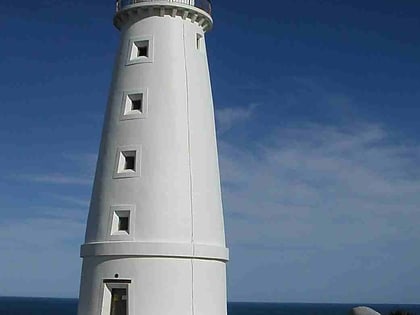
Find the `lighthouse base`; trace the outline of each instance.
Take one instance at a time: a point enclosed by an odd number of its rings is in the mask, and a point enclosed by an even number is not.
[[[158,257],[125,257],[121,258],[107,257],[85,257],[83,262],[78,315],[133,315],[137,314],[148,315],[226,315],[226,267],[225,262],[217,260]]]

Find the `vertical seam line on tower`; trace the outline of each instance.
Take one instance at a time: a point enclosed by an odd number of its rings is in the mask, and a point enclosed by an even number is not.
[[[194,219],[193,206],[193,181],[192,170],[191,147],[191,134],[190,121],[189,98],[189,86],[188,77],[186,52],[185,29],[185,25],[183,25],[183,35],[184,57],[184,63],[186,86],[186,98],[187,122],[187,126],[188,132],[187,130],[188,138],[187,136],[188,146],[188,158],[189,166],[190,200],[190,204],[191,226],[191,239],[192,245],[194,242],[194,224],[193,217]],[[193,247],[193,255],[194,253],[194,245]]]
[[[191,151],[191,139],[190,116],[190,106],[188,82],[187,59],[187,50],[185,46],[185,24],[182,27],[182,34],[184,45],[184,57],[185,79],[186,98],[187,102],[187,112],[188,146],[188,158],[190,182],[190,200],[191,222],[191,243],[194,244],[194,222],[193,199],[193,178],[192,174]],[[194,253],[194,245],[193,247],[193,255]]]
[[[189,99],[188,77],[187,64],[187,59],[186,55],[187,51],[186,47],[185,26],[184,20],[182,22],[182,35],[183,39],[184,59],[184,65],[186,88],[186,104],[187,116],[188,152],[189,171],[190,187],[190,204],[191,226],[191,233],[192,253],[193,257],[195,255],[194,240],[194,223],[193,216],[194,218],[193,211],[193,194],[192,183],[193,179],[192,174],[191,151],[191,145],[190,122]],[[192,258],[191,261],[191,303],[191,314],[193,315],[195,314],[194,307],[194,263]]]

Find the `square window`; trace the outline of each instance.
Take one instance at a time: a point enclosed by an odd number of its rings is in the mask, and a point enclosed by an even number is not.
[[[140,63],[148,63],[153,62],[153,37],[149,35],[137,37],[130,39],[128,49],[128,56],[127,65],[135,64]]]
[[[196,49],[200,51],[203,51],[204,47],[203,42],[204,38],[202,34],[197,33],[196,36]]]
[[[121,151],[120,156],[119,166],[118,169],[118,173],[129,172],[135,172],[136,170],[136,151]]]
[[[111,231],[111,235],[126,235],[130,234],[130,210],[113,210],[113,214]]]
[[[139,40],[137,41],[133,41],[133,45],[131,47],[131,60],[140,59],[145,59],[149,58],[149,40]]]
[[[140,157],[141,147],[135,146],[127,146],[118,148],[116,158],[114,174],[113,178],[119,178],[136,177],[140,175]]]
[[[140,115],[143,111],[143,93],[137,93],[135,94],[128,94],[126,97],[125,111],[124,112],[125,115],[130,114],[140,113]]]
[[[135,226],[134,224],[135,220],[135,205],[131,205],[114,205],[110,207],[108,229],[109,240],[113,241],[126,240],[132,240],[134,236]]]
[[[149,41],[145,40],[142,41],[134,42],[135,47],[136,45],[137,51],[137,56],[138,58],[143,57],[148,57],[148,49]]]
[[[120,117],[121,120],[127,120],[143,118],[147,118],[147,108],[148,110],[147,101],[147,88],[129,92],[123,92],[122,107]]]

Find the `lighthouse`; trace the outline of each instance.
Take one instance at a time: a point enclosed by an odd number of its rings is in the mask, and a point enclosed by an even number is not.
[[[207,0],[117,0],[114,24],[121,34],[106,111],[84,243],[81,248],[82,267],[78,315],[226,315],[226,264],[228,256],[225,240],[213,105],[205,41],[205,33],[212,28],[211,5]]]

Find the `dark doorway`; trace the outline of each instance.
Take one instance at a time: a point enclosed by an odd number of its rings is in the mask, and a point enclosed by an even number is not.
[[[127,315],[127,289],[125,288],[113,288],[112,291],[111,304],[111,308],[110,315]]]

